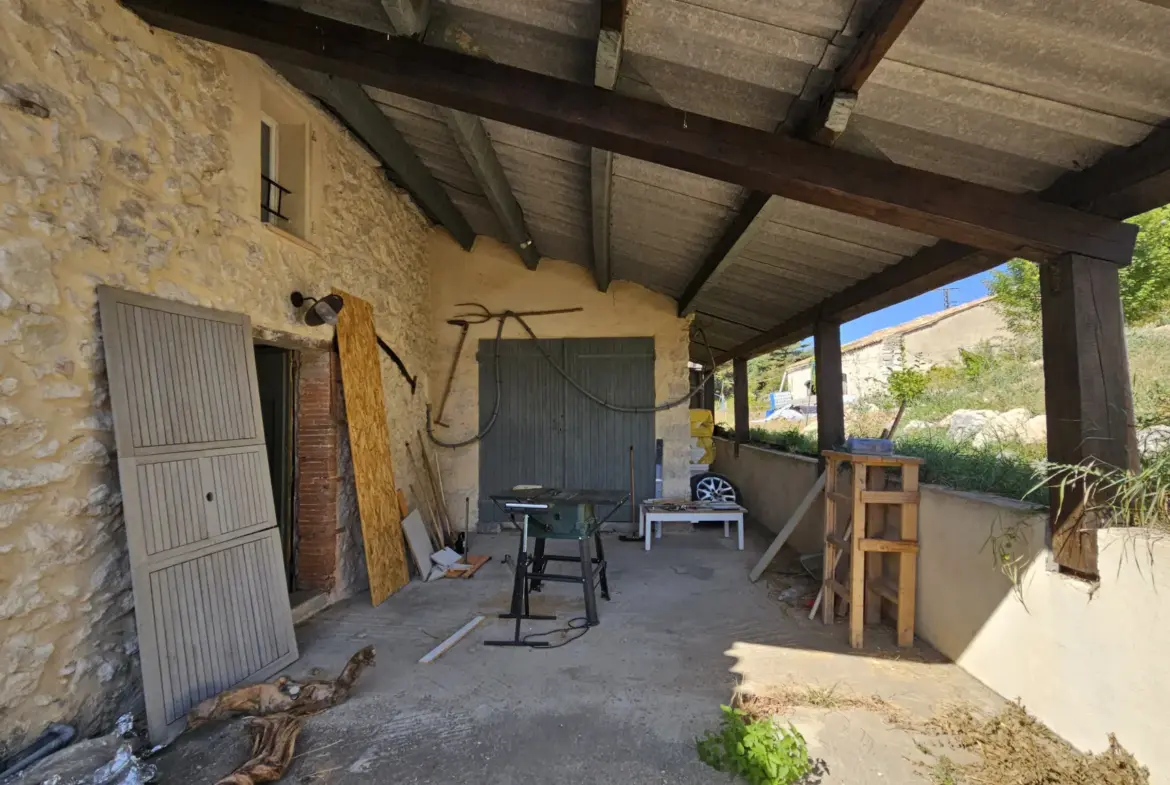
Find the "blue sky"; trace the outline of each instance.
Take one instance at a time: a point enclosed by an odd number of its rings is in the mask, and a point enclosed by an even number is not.
[[[944,305],[943,292],[939,289],[916,297],[862,317],[842,325],[841,336],[842,343],[853,341],[880,329],[902,323],[920,316],[942,310]],[[971,301],[987,294],[985,280],[989,277],[990,273],[980,273],[952,284],[947,288],[951,288],[951,305],[957,305]]]

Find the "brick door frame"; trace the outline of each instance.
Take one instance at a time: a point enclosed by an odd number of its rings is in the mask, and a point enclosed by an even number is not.
[[[296,361],[294,416],[293,546],[297,588],[331,593],[337,586],[339,561],[338,554],[339,517],[338,513],[340,434],[341,423],[340,370],[337,354],[331,350],[298,350]]]

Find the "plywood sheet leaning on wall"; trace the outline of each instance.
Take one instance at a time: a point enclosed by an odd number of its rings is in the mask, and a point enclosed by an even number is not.
[[[392,466],[379,353],[372,306],[364,300],[339,290],[333,290],[344,299],[337,326],[342,381],[355,478],[356,490],[373,605],[379,604],[409,581],[398,500]]]

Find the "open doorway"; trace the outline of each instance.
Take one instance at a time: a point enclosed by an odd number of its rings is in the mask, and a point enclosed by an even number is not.
[[[296,587],[293,499],[294,489],[294,458],[293,449],[295,352],[271,345],[256,344],[254,348],[259,396],[277,524],[280,535],[287,587],[291,593]]]

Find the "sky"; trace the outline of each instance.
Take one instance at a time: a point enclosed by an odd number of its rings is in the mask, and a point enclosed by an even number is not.
[[[938,289],[843,324],[841,331],[841,342],[847,343],[863,337],[877,330],[896,325],[924,315],[943,310],[944,298],[942,289]],[[984,272],[949,285],[952,306],[962,304],[985,296],[987,292],[985,281],[990,275]]]

